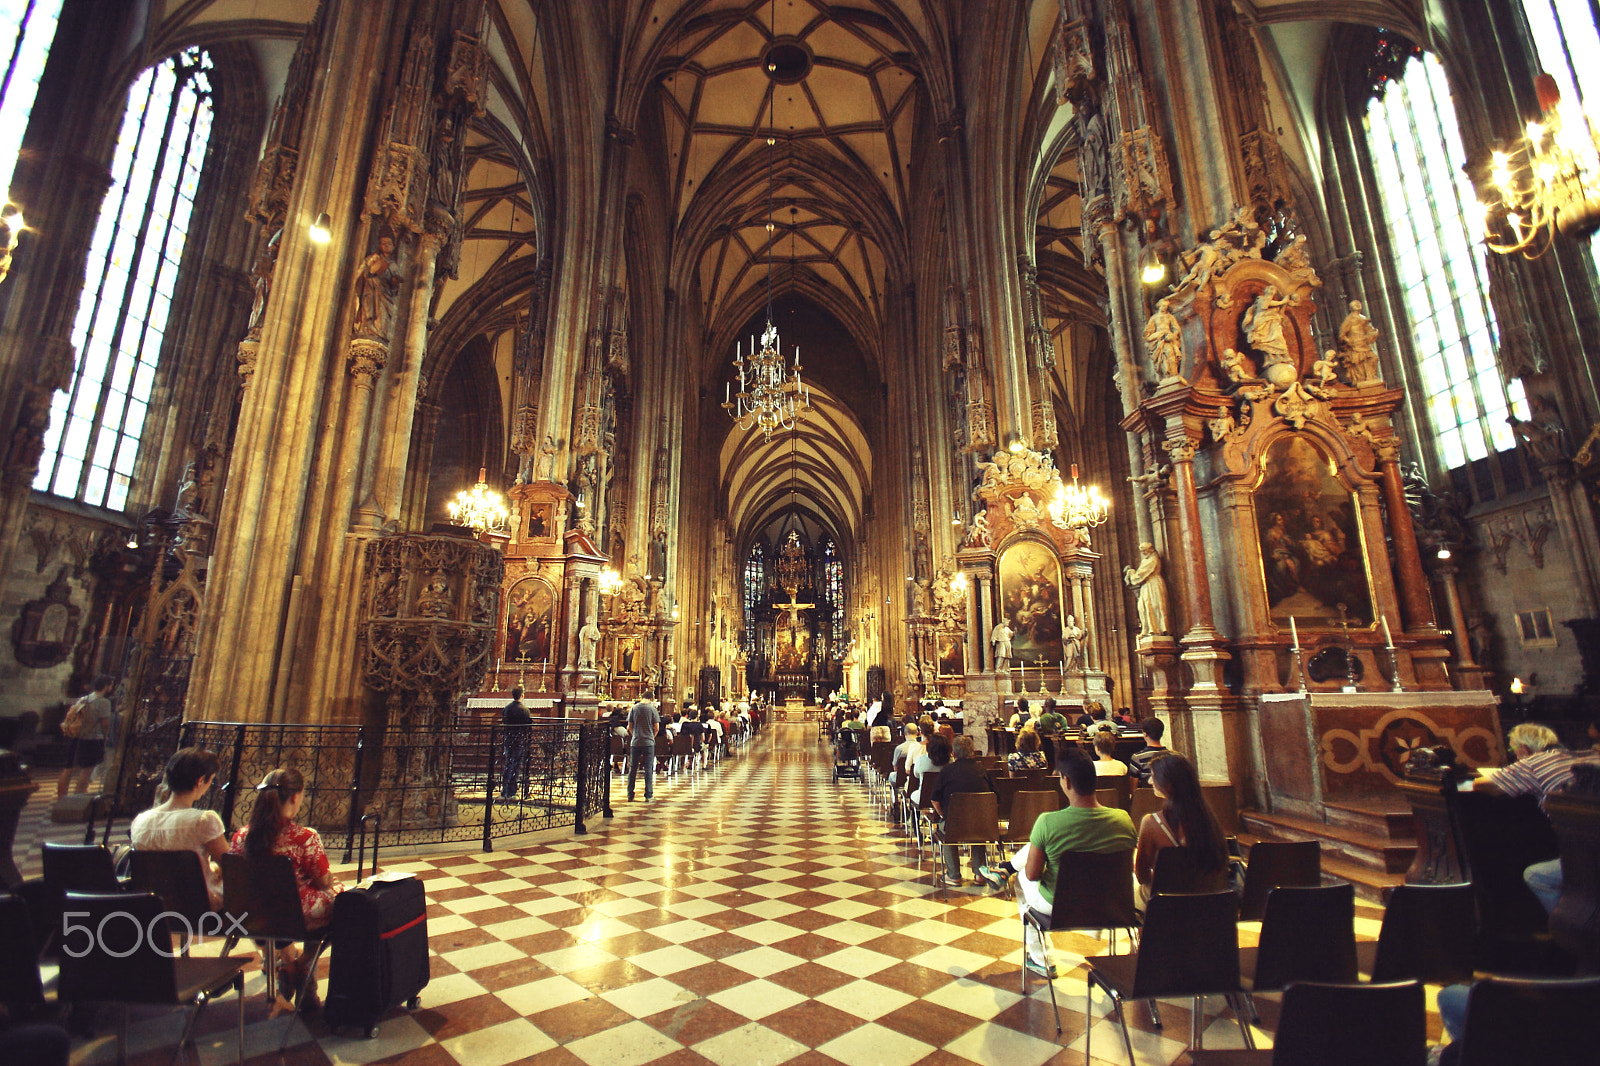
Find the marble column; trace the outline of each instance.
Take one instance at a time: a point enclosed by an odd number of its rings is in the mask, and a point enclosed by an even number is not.
[[[1394,560],[1399,579],[1400,602],[1406,631],[1435,631],[1436,626],[1426,575],[1421,566],[1420,553],[1399,467],[1397,445],[1390,439],[1378,448],[1383,498],[1388,517],[1389,533],[1394,545]]]
[[[1185,605],[1190,625],[1182,643],[1211,640],[1216,637],[1213,621],[1213,611],[1192,461],[1197,447],[1192,441],[1163,441],[1163,448],[1171,459],[1173,485],[1177,498],[1181,564],[1184,581]]]

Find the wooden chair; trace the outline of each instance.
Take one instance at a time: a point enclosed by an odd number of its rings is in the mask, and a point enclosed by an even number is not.
[[[1102,805],[1127,811],[1131,810],[1132,786],[1131,779],[1126,775],[1118,777],[1100,777],[1097,798]]]
[[[1297,982],[1286,988],[1272,1050],[1189,1050],[1191,1066],[1351,1066],[1422,1066],[1427,1054],[1424,989],[1417,981],[1364,985]]]
[[[306,924],[291,860],[286,856],[273,854],[259,860],[227,853],[219,859],[224,881],[225,909],[238,920],[230,926],[244,929],[246,935],[275,949],[285,944],[302,943],[307,965],[302,983],[287,999],[300,1006],[306,988],[314,978],[317,964],[331,931],[328,925],[313,927]],[[275,995],[276,968],[269,952],[264,953],[263,967],[267,981],[267,994],[270,1001]],[[231,935],[224,950],[231,950],[237,934]],[[280,1049],[286,1046],[289,1028],[285,1028]]]
[[[1138,951],[1131,954],[1088,958],[1086,1016],[1092,1017],[1092,994],[1097,985],[1112,999],[1114,1017],[1121,1031],[1130,1063],[1135,1060],[1122,1006],[1127,999],[1192,998],[1190,1047],[1201,1047],[1202,1000],[1207,995],[1223,995],[1232,1009],[1246,1048],[1254,1049],[1253,1038],[1242,1011],[1237,930],[1237,898],[1227,891],[1213,894],[1153,896],[1147,907]],[[1089,1041],[1091,1030],[1085,1032],[1085,1059],[1092,1061]]]
[[[1466,1015],[1459,1052],[1447,1054],[1445,1062],[1454,1060],[1455,1066],[1504,1066],[1511,1063],[1537,1063],[1543,1066],[1587,1066],[1595,1061],[1594,1032],[1589,1027],[1600,1013],[1600,976],[1558,979],[1517,979],[1486,977],[1474,982],[1468,994]]]
[[[1471,885],[1422,885],[1402,884],[1391,889],[1378,940],[1358,945],[1358,966],[1375,984],[1413,979],[1442,985],[1472,980],[1474,969],[1475,900]]]
[[[1274,888],[1286,886],[1313,887],[1321,884],[1320,840],[1287,842],[1261,841],[1251,847],[1242,894],[1239,903],[1239,919],[1245,921],[1259,920],[1264,917],[1268,893]]]
[[[219,932],[226,924],[215,919],[200,856],[191,850],[172,851],[136,850],[130,854],[130,872],[129,887],[134,891],[153,894],[162,900],[165,909],[184,919],[186,924],[171,923],[187,934],[203,928],[202,918],[212,918]],[[182,953],[187,954],[190,946],[189,937],[185,935]]]
[[[1024,952],[1029,927],[1036,932],[1042,945],[1049,945],[1049,932],[1060,930],[1090,929],[1108,931],[1111,950],[1115,952],[1117,928],[1127,928],[1131,932],[1140,924],[1133,893],[1133,852],[1132,848],[1110,853],[1063,852],[1051,857],[1057,873],[1051,911],[1046,915],[1031,908],[1022,913]],[[1053,979],[1045,977],[1050,989],[1058,1033],[1062,1032]],[[1026,998],[1028,965],[1022,967],[1022,995]]]
[[[1022,779],[1006,775],[992,774],[990,780],[997,797],[998,818],[1003,822],[1010,820],[1014,798],[1027,782]]]
[[[1523,880],[1523,871],[1531,864],[1559,857],[1559,842],[1552,825],[1532,796],[1511,798],[1476,792],[1458,792],[1453,799],[1461,850],[1477,902],[1478,915],[1476,968],[1484,971],[1525,975],[1571,973],[1571,963],[1549,938],[1547,913]]]
[[[987,845],[998,841],[1000,837],[996,794],[992,792],[972,793],[956,793],[950,796],[942,828],[936,825],[932,829],[931,838],[933,845]],[[959,865],[955,871],[945,867],[945,878],[959,877]],[[941,846],[938,853],[943,858],[944,852]]]
[[[237,1062],[244,1063],[244,966],[254,958],[246,956],[188,958],[175,956],[146,931],[161,928],[162,903],[154,894],[115,894],[69,893],[66,909],[83,922],[64,938],[59,981],[59,998],[74,1003],[103,1002],[121,1003],[124,1009],[117,1042],[119,1062],[125,1058],[129,1005],[133,1003],[191,1007],[173,1062],[177,1062],[191,1038],[197,1020],[209,1000],[231,986],[238,999]]]
[[[1011,812],[1001,839],[1002,844],[1020,845],[1028,842],[1035,821],[1043,814],[1059,809],[1060,795],[1059,789],[1050,792],[1032,791],[1017,791],[1013,798]]]
[[[1158,796],[1153,789],[1146,787],[1136,787],[1132,790],[1129,810],[1130,816],[1137,830],[1146,815],[1159,812],[1163,809],[1165,801],[1162,797]]]
[[[115,875],[113,860],[108,848],[98,845],[71,845],[46,842],[42,844],[43,881],[66,892],[101,893],[114,893],[123,891],[124,887]]]
[[[1555,794],[1546,799],[1546,812],[1559,838],[1563,876],[1562,892],[1549,920],[1549,928],[1553,939],[1579,961],[1579,972],[1600,972],[1600,799],[1590,796]]]

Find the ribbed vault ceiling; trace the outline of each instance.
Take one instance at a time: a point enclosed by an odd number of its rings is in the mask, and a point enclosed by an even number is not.
[[[872,461],[866,438],[855,414],[831,393],[816,385],[811,386],[811,411],[794,432],[778,433],[767,439],[757,430],[731,430],[720,451],[721,488],[727,503],[727,518],[736,543],[742,543],[777,512],[802,499],[837,524],[841,537],[857,537],[861,531],[867,497],[871,491]]]

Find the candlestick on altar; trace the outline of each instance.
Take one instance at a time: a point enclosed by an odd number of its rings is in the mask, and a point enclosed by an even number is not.
[[[1293,648],[1298,651],[1300,647],[1295,619],[1292,615],[1289,617]]]
[[[1382,626],[1386,643],[1386,647],[1391,650],[1395,650],[1395,645],[1393,641],[1388,621],[1386,615],[1381,617]]]

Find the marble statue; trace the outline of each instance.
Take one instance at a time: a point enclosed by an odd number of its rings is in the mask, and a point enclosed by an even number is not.
[[[1152,367],[1162,382],[1181,382],[1182,345],[1181,328],[1177,318],[1169,311],[1169,300],[1164,298],[1158,302],[1156,311],[1150,316],[1143,333]]]
[[[996,670],[1003,671],[1008,669],[1012,651],[1012,639],[1015,633],[1003,618],[991,628],[990,639],[994,651],[995,665]]]
[[[972,518],[965,544],[966,547],[988,548],[991,543],[991,535],[988,522],[986,509],[976,512]]]
[[[1275,285],[1268,285],[1245,313],[1241,325],[1251,346],[1263,354],[1268,365],[1292,362],[1286,331],[1287,307],[1296,301],[1294,297],[1281,295]]]
[[[595,622],[591,617],[580,629],[578,633],[579,641],[579,650],[578,665],[579,669],[593,669],[595,665],[595,651],[601,635]]]
[[[1067,614],[1064,620],[1062,629],[1063,661],[1064,670],[1078,669],[1083,653],[1083,643],[1086,636],[1086,630],[1076,624],[1075,615]]]
[[[1347,368],[1351,385],[1358,387],[1369,384],[1382,384],[1378,356],[1372,345],[1380,334],[1363,311],[1362,301],[1352,299],[1349,303],[1349,312],[1339,327],[1338,336],[1341,355]]]
[[[1238,383],[1247,379],[1249,375],[1244,365],[1243,358],[1238,351],[1232,348],[1227,348],[1223,352],[1219,362],[1221,367],[1231,382]]]
[[[1147,636],[1169,634],[1167,589],[1162,573],[1162,559],[1152,543],[1144,542],[1139,545],[1141,559],[1138,568],[1124,566],[1124,577],[1126,585],[1138,589],[1137,606],[1141,634]]]
[[[1313,362],[1312,371],[1318,380],[1318,385],[1324,389],[1335,383],[1337,379],[1338,353],[1330,349],[1325,352],[1323,357]]]

